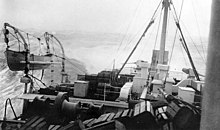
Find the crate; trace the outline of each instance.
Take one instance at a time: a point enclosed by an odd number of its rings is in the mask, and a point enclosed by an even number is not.
[[[75,81],[74,84],[74,96],[79,97],[86,97],[87,95],[89,86],[89,82],[87,81]]]
[[[194,102],[195,92],[192,88],[186,87],[179,87],[178,92],[178,96],[180,97],[185,101],[192,104]]]

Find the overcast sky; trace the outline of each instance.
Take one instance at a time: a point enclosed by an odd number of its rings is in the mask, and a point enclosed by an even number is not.
[[[21,29],[26,29],[31,31],[31,29],[37,29],[43,32],[47,31],[52,32],[67,30],[75,32],[109,33],[118,34],[135,34],[142,31],[146,26],[153,14],[160,0],[0,0],[0,25],[1,27],[5,21]],[[203,42],[207,48],[211,8],[211,0],[184,0],[184,1],[180,24],[181,24],[185,34],[190,35],[193,39],[197,39],[197,41]],[[89,49],[81,48],[77,48],[74,44],[75,52],[74,56],[79,55],[77,58],[87,61],[94,62],[94,67],[95,66],[104,60],[106,56],[112,57],[112,51],[113,53],[112,47],[106,50],[98,47]],[[174,5],[177,12],[179,14],[181,6],[182,0],[173,0]],[[156,34],[157,27],[151,27],[153,31],[147,32]],[[129,54],[130,50],[128,48],[124,54],[124,58]],[[158,21],[161,8],[160,6],[157,16],[156,23]],[[119,67],[125,59],[120,59],[119,60]],[[67,52],[73,52],[71,48],[66,48]],[[171,12],[169,22],[173,22],[172,16]],[[150,57],[151,52],[143,55]],[[181,50],[176,49],[178,54]],[[149,41],[143,40],[146,44]],[[149,40],[152,44],[155,41]],[[170,28],[175,29],[175,23],[174,26]],[[135,39],[132,44],[133,46],[135,43]],[[97,56],[104,57],[99,59]],[[98,50],[103,50],[102,52],[96,51]],[[89,50],[90,55],[87,56]],[[111,53],[107,54],[109,50]],[[82,56],[87,57],[83,59]],[[115,44],[121,44],[119,42]],[[117,48],[118,45],[113,48]],[[94,54],[93,58],[91,54]],[[132,58],[136,58],[134,55]],[[143,46],[147,49],[148,47]],[[103,68],[104,64],[100,69]]]
[[[0,24],[7,22],[11,23],[13,25],[18,26],[22,28],[37,28],[55,30],[75,30],[79,31],[100,32],[117,32],[121,33],[125,29],[127,24],[131,22],[135,16],[135,21],[133,22],[133,26],[137,26],[140,25],[149,20],[153,13],[160,0],[0,0]],[[203,34],[208,31],[210,12],[211,0],[185,0],[183,8],[182,19],[187,26],[193,21],[197,21],[201,30]],[[176,8],[177,12],[179,12],[182,0],[172,0]],[[191,25],[195,27],[195,24]]]

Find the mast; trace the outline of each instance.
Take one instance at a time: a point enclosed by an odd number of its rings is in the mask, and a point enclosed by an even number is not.
[[[164,59],[165,47],[166,37],[167,23],[168,11],[168,7],[169,9],[170,4],[169,0],[163,0],[163,7],[164,9],[163,22],[161,36],[160,48],[159,55],[159,59],[158,63],[160,64],[164,64]]]
[[[220,101],[219,103],[220,95],[220,45],[220,17],[220,0],[212,0],[211,19],[209,36],[208,53],[207,62],[206,73],[205,86],[203,91],[202,112],[202,116],[200,129],[203,130],[219,130],[220,128]]]

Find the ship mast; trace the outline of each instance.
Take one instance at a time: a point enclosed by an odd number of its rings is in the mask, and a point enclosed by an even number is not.
[[[163,22],[161,36],[160,49],[159,54],[159,58],[158,63],[160,64],[164,64],[164,57],[165,49],[166,37],[167,23],[168,13],[168,9],[170,5],[170,4],[169,0],[163,0],[163,7],[164,9]]]

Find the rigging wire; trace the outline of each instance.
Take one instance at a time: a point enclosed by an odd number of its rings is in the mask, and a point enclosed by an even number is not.
[[[151,22],[149,23],[141,37],[140,37],[138,41],[134,47],[129,55],[120,69],[117,74],[116,77],[116,79],[124,67],[127,63],[130,58],[138,46],[142,39],[145,35],[145,34],[153,23],[154,23],[154,20],[151,20],[153,21],[149,21]]]
[[[170,23],[169,25],[170,21],[170,13],[168,13],[168,15],[167,24],[168,22],[167,27],[168,28],[170,27]],[[168,30],[168,29],[166,31],[166,37],[170,36],[168,34],[171,32],[169,31]],[[171,8],[169,8],[167,9],[171,10]],[[166,40],[167,42],[167,37]]]
[[[174,12],[173,19],[174,17],[175,22],[178,22],[179,24],[179,21],[178,17],[177,12],[173,3],[172,0],[171,0],[171,4],[173,8]],[[183,3],[183,2],[182,1],[182,3]],[[182,7],[181,6],[181,8],[182,8]]]
[[[27,36],[29,49],[30,49],[30,45],[29,36],[30,35],[35,38],[39,41],[39,45],[40,43],[40,38],[28,33],[27,33],[24,31],[20,29],[16,29],[18,28],[15,29],[23,33],[26,33]],[[15,33],[16,36],[15,36],[10,32],[12,36],[20,42],[22,43],[19,39],[16,32]],[[55,50],[54,46],[53,49],[55,54],[56,53]],[[19,45],[19,51],[20,49],[20,43]],[[44,36],[43,34],[41,37]],[[23,42],[23,44],[24,44],[24,43]],[[40,49],[41,49],[41,48],[40,47]]]
[[[69,62],[69,63],[75,67],[74,69],[76,70],[77,68],[79,72],[80,71],[84,73],[85,73],[87,72],[83,70],[78,67],[73,63],[70,61],[71,60],[66,57],[63,57],[53,54],[54,56],[65,60]]]
[[[176,40],[177,33],[178,29],[176,28],[175,32],[174,39],[171,52],[169,63],[169,67],[170,66],[172,59],[172,58],[174,47]],[[180,11],[180,13],[178,17],[179,21],[180,20],[182,12],[184,1],[185,0],[182,0]],[[173,5],[173,2],[172,3]]]
[[[134,39],[140,35],[138,35],[142,30],[141,28],[131,39],[128,43],[128,45],[127,43],[123,50],[127,50],[125,49],[131,44],[133,40],[136,40]],[[162,2],[162,0],[161,0],[153,14],[150,20],[152,22],[153,20],[153,23],[156,18],[158,16],[156,14],[158,10],[158,9],[160,6]],[[148,24],[149,27],[149,23],[147,22],[143,25],[143,28]],[[145,30],[143,35],[140,37],[144,37],[146,32],[146,30]]]
[[[127,50],[125,49],[129,46],[127,45],[130,45],[130,44],[135,38],[136,36],[137,38],[138,34],[142,31],[142,27],[131,39],[128,43],[128,44],[127,43],[123,50]],[[162,0],[161,0],[153,14],[153,15],[150,20],[152,21],[153,20],[156,18],[156,14],[158,9],[159,8],[161,3],[162,3]],[[142,26],[144,27],[149,23],[147,22]]]
[[[188,34],[191,41],[196,49],[198,53],[202,59],[205,64],[206,62],[204,58],[197,47],[195,43],[190,35],[190,34],[185,25],[182,23],[183,26]]]
[[[173,6],[172,6],[174,10],[174,15],[175,13],[174,20],[177,22],[175,23],[179,23],[179,20],[177,16],[176,10],[173,4],[171,3]],[[205,63],[205,61],[203,57],[196,46],[193,40],[192,41],[192,37],[190,37],[190,34],[189,36],[196,49],[198,53],[202,58]],[[189,50],[188,50],[186,45],[183,45],[183,46],[187,53],[190,53]],[[188,31],[184,25],[183,23],[183,27],[184,26],[188,34],[190,33]]]
[[[156,14],[157,11],[161,4],[163,0],[161,0],[156,9],[154,12],[152,19],[153,19],[153,18]]]
[[[178,28],[181,36],[181,40],[180,40],[182,45],[185,46],[186,52],[190,62],[192,68],[195,75],[196,79],[200,81],[200,78],[198,73],[193,62],[192,58],[186,43],[185,38],[183,35],[182,29],[181,29],[177,15],[174,5],[172,3],[172,6],[174,10],[175,16],[176,16],[174,20],[175,20],[177,28]]]
[[[162,1],[161,1],[158,6],[153,15],[151,18],[151,19],[148,25],[145,29],[143,33],[139,39],[138,40],[136,44],[129,55],[120,69],[117,74],[116,77],[116,79],[124,67],[127,63],[130,58],[136,49],[140,42],[147,32],[148,30],[154,22],[155,18],[155,15]]]
[[[15,33],[17,39],[19,39],[17,33]],[[18,40],[19,50],[20,52],[20,44]]]
[[[130,22],[129,23],[127,27],[125,33],[126,31],[126,33],[123,38],[121,42],[120,43],[120,44],[117,50],[117,54],[118,56],[119,51],[120,48],[125,39],[127,34],[128,34],[128,30],[129,30],[131,25],[132,25],[135,20],[134,19]],[[136,18],[137,16],[137,11],[143,0],[140,0],[136,8],[135,7],[135,11],[132,18]],[[116,56],[116,57],[117,57],[117,56]]]
[[[155,50],[158,36],[159,34],[160,25],[162,16],[162,12],[163,8],[161,8],[160,17],[159,18],[159,22],[156,35],[154,46],[154,50]],[[155,24],[152,30],[150,34],[149,32],[150,35],[148,39],[150,39],[152,35],[152,33],[155,27]],[[141,56],[142,54],[145,49],[147,44],[145,44],[143,50],[142,48]],[[139,57],[140,59],[140,56]]]
[[[184,44],[186,49],[186,52],[190,62],[192,68],[194,73],[197,80],[200,81],[200,78],[195,66],[190,53],[186,43],[185,38],[183,35],[183,33],[179,23],[176,22],[176,26],[178,27],[181,37],[181,41],[180,39],[182,45],[183,44]]]
[[[20,46],[20,43],[25,44],[21,41],[20,40],[20,39],[12,33],[9,31],[9,32],[13,38],[14,37],[18,42]]]
[[[179,23],[179,19],[178,19],[176,11],[174,6],[172,3],[173,7],[175,16],[173,16],[175,21],[177,22],[175,23]],[[190,36],[190,34],[189,36],[196,49],[198,53],[202,58],[205,63],[205,61],[203,57],[196,46],[194,42]],[[183,46],[186,52],[189,53],[189,51],[186,46],[186,45],[183,44]],[[185,26],[184,26],[188,34],[189,34],[188,30],[187,30]],[[183,23],[183,25],[184,25],[184,24]]]
[[[29,48],[30,50],[30,45],[29,36],[33,36],[32,37],[37,39],[37,40],[41,39],[44,35],[43,34],[39,36],[39,37],[32,34],[26,32],[26,31],[16,28],[18,30],[21,32],[25,33],[27,36],[27,37]]]
[[[79,68],[69,60],[67,60],[70,64],[76,67],[77,69],[85,74],[87,73],[87,72]],[[75,67],[74,69],[76,70]]]
[[[52,46],[53,52],[53,56],[55,56],[59,62],[59,59],[65,60],[69,62],[69,63],[75,67],[76,68],[72,68],[81,73],[86,73],[86,72],[82,70],[72,63],[68,58],[64,56],[65,57],[61,56],[60,57],[57,53],[56,55],[55,46],[53,45],[57,45],[61,46],[56,42],[54,41],[54,37],[51,37],[50,43]],[[62,67],[62,65],[59,66]],[[51,79],[53,77],[52,75]]]
[[[26,32],[20,29],[16,28],[18,31],[20,31],[24,33],[27,35],[28,45],[30,50],[30,41],[29,41],[29,36],[31,36],[35,38],[38,39],[38,40],[41,39],[38,37],[32,34]],[[16,32],[14,34],[9,31],[9,32],[13,38],[14,37],[15,39],[18,40],[18,44],[19,44],[19,50],[20,50],[20,43],[24,44],[18,37],[17,33]],[[15,34],[15,35],[14,35]],[[41,37],[42,37],[42,36]]]
[[[37,39],[42,37],[43,36],[39,37],[38,37],[32,34],[28,33],[29,35]],[[27,33],[26,31],[16,28],[16,29],[20,31],[20,32]]]
[[[132,41],[135,40],[136,37],[140,35],[137,35],[143,30],[140,30],[142,29],[138,30],[136,34],[132,36],[132,38],[126,40],[130,40],[127,42],[129,44],[126,44],[122,50],[123,51],[125,51],[130,44],[131,46]],[[124,56],[122,55],[118,56],[119,52],[118,50],[118,53],[116,57],[121,57],[117,59],[119,59]],[[145,27],[147,23],[145,23],[143,27],[144,28]],[[128,33],[124,36],[125,38]],[[126,38],[123,39],[123,40],[124,41]],[[134,20],[133,19],[133,21],[134,21]]]
[[[148,34],[150,34],[148,38],[146,38],[147,40],[146,39],[145,43],[148,43],[148,39],[150,39],[151,39],[152,35],[152,33],[154,29],[153,28],[150,33]],[[148,44],[144,44],[144,46],[138,58],[140,59],[140,58],[144,51],[147,45]],[[156,26],[152,27],[154,28]]]
[[[127,47],[132,44],[130,44],[134,39],[135,41],[135,39],[142,30],[140,29],[130,40],[128,43],[129,44],[125,44],[127,45],[123,48],[123,51],[126,51]],[[121,55],[117,57],[119,58],[117,59],[122,59],[120,58],[125,56]],[[142,26],[145,27],[147,25]],[[145,22],[145,24],[146,24],[146,23]]]
[[[186,61],[186,56],[183,54],[185,54],[183,50],[184,49],[185,51],[185,48],[182,48],[180,45],[181,50],[184,60],[186,66],[189,66],[187,60]],[[179,38],[180,38],[180,37],[179,36]]]
[[[111,66],[111,64],[114,63],[116,58],[121,57],[123,56],[121,54],[120,56],[119,50],[120,52],[120,48],[121,48],[123,43],[125,43],[125,39],[129,39],[127,38],[126,37],[128,33],[128,31],[133,23],[134,23],[136,16],[137,18],[137,13],[140,6],[143,1],[144,0],[140,0],[142,1],[138,1],[140,2],[138,3],[132,18],[135,18],[130,22],[129,23],[126,29],[126,34],[123,36],[122,41],[121,41],[119,46],[116,52],[115,58],[113,58],[112,62],[111,61],[110,65],[107,66]],[[126,46],[125,48],[122,50],[125,50]]]
[[[200,28],[198,23],[198,19],[196,13],[195,6],[194,8],[194,3],[192,0],[191,3],[192,1],[192,5],[194,13],[195,18],[198,31],[201,44],[204,57],[206,59],[204,47],[203,46],[203,42],[201,36]]]
[[[153,14],[153,15],[150,20],[150,21],[154,21],[154,18],[155,20],[157,16],[156,15],[157,12],[159,7],[160,7],[160,6],[162,2],[162,0],[161,0]],[[125,50],[128,45],[134,40],[134,38],[138,36],[139,32],[143,31],[140,29],[130,41],[124,49]],[[146,22],[144,26],[147,26],[145,25],[149,23],[147,22]]]
[[[158,36],[159,34],[160,25],[162,16],[162,10],[164,9],[161,9],[160,15],[159,22],[156,35],[154,46],[154,50],[155,50]]]
[[[40,44],[40,38],[28,33],[27,33],[24,31],[20,29],[16,29],[24,33],[26,33],[29,45],[30,48],[30,46],[29,35],[37,39],[39,42]],[[15,32],[16,36],[10,32],[9,32],[11,35],[12,36],[16,39],[17,39],[19,43],[23,43],[23,44],[25,43],[21,42],[17,35],[17,32],[16,34]],[[40,82],[40,80],[33,76],[33,75],[29,75],[35,79],[39,80]],[[57,53],[55,51],[54,45],[53,48],[54,53]],[[43,36],[42,34],[41,38]],[[43,82],[44,86],[45,86],[45,85]],[[52,43],[52,45],[53,45],[53,44]],[[57,54],[55,54],[55,55],[56,55]]]

